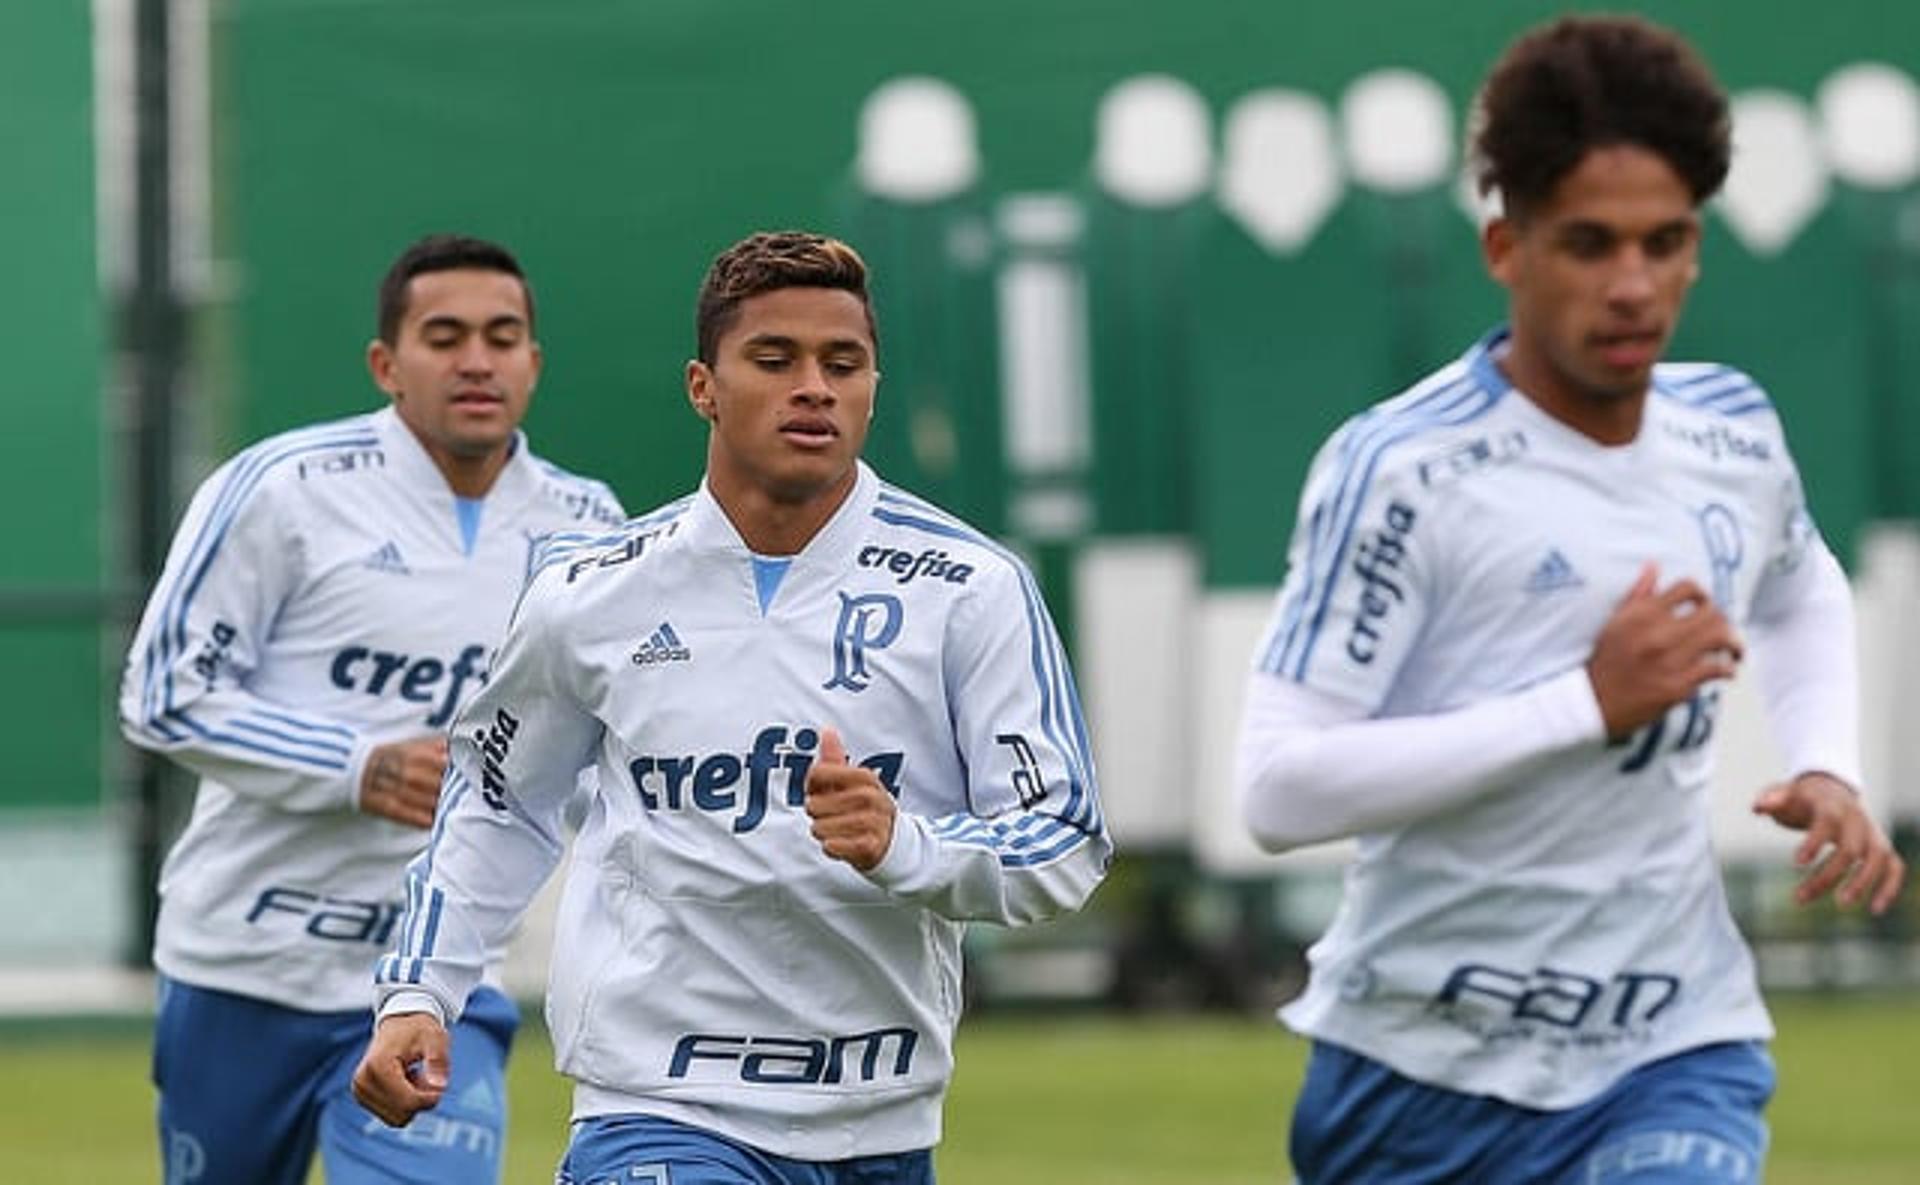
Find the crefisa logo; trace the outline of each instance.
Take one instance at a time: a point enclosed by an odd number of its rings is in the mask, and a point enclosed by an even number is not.
[[[1395,606],[1405,600],[1405,590],[1397,579],[1406,554],[1406,540],[1414,525],[1417,515],[1413,508],[1397,500],[1387,506],[1383,521],[1370,538],[1358,546],[1352,569],[1363,582],[1354,622],[1346,646],[1347,653],[1357,664],[1370,664],[1376,655],[1386,621]]]
[[[971,564],[951,560],[945,550],[929,548],[918,553],[886,547],[871,545],[862,548],[857,557],[860,567],[884,570],[894,575],[898,584],[904,585],[922,577],[951,584],[965,584],[974,570]]]

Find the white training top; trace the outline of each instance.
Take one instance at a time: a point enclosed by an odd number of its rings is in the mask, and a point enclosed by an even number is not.
[[[1505,341],[1498,333],[1411,390],[1351,420],[1323,448],[1309,477],[1274,617],[1259,651],[1241,767],[1243,807],[1257,838],[1273,849],[1358,832],[1341,912],[1311,954],[1310,986],[1281,1015],[1302,1033],[1359,1051],[1425,1083],[1545,1109],[1579,1105],[1637,1066],[1690,1047],[1771,1035],[1747,950],[1729,915],[1710,843],[1706,798],[1719,687],[1710,685],[1622,744],[1608,745],[1584,666],[1599,631],[1647,563],[1657,564],[1661,588],[1683,577],[1697,581],[1760,653],[1765,698],[1795,770],[1822,769],[1859,784],[1851,619],[1843,576],[1813,529],[1776,415],[1752,379],[1721,366],[1660,365],[1637,439],[1607,448],[1551,418],[1507,382],[1494,362]]]
[[[155,963],[170,978],[316,1012],[368,1008],[368,969],[389,944],[400,911],[405,863],[423,848],[428,833],[356,811],[361,773],[372,746],[441,732],[486,677],[488,661],[530,570],[537,540],[555,531],[604,531],[625,517],[607,486],[562,472],[530,455],[524,436],[484,501],[469,551],[451,490],[420,444],[391,408],[273,436],[229,459],[200,486],[184,517],[130,650],[120,693],[122,731],[136,745],[166,753],[201,777],[193,814],[163,869]]]
[[[561,811],[582,765],[596,765],[599,789],[575,842],[556,932],[547,1014],[560,1069],[576,1081],[574,1116],[643,1112],[695,1125],[781,1155],[821,1161],[923,1148],[936,1143],[961,997],[961,923],[974,918],[1019,925],[1079,907],[1100,880],[1110,856],[1074,683],[1038,590],[1018,559],[942,511],[882,483],[863,465],[850,496],[792,563],[763,611],[750,551],[705,487],[590,547],[557,554],[543,564],[504,643],[494,679],[461,717],[434,843],[414,866],[398,950],[377,971],[382,1014],[422,1009],[453,1016],[497,943],[559,859]],[[872,768],[899,799],[893,844],[869,875],[826,856],[810,833],[802,788],[825,726],[838,730],[854,763]]]

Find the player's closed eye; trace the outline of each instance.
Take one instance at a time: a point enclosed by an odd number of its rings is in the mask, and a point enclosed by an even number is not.
[[[1568,230],[1561,239],[1561,244],[1566,251],[1577,259],[1590,261],[1602,259],[1613,250],[1616,240],[1612,234],[1598,227],[1576,226]]]
[[[1694,239],[1691,225],[1680,224],[1661,228],[1647,238],[1645,248],[1647,255],[1656,259],[1669,257],[1683,250]]]

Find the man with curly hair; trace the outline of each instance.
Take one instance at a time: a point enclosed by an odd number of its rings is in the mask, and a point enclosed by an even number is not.
[[[1508,322],[1412,389],[1348,421],[1321,450],[1306,483],[1286,576],[1251,676],[1238,765],[1244,821],[1269,850],[1358,836],[1342,911],[1311,954],[1310,986],[1282,1017],[1315,1044],[1292,1126],[1291,1155],[1302,1182],[1758,1181],[1774,1074],[1764,1044],[1772,1032],[1748,951],[1731,920],[1710,839],[1707,800],[1714,718],[1725,683],[1752,665],[1787,767],[1752,809],[1804,834],[1798,898],[1888,909],[1906,871],[1860,800],[1854,628],[1847,580],[1811,523],[1777,414],[1757,381],[1727,366],[1660,362],[1697,272],[1702,205],[1722,184],[1730,158],[1726,97],[1693,51],[1672,33],[1631,17],[1568,17],[1526,33],[1497,62],[1481,93],[1474,147],[1480,185],[1501,207],[1482,234],[1487,268],[1508,291]]]

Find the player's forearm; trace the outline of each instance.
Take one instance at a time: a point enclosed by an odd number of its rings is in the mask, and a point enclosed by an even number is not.
[[[1578,668],[1528,689],[1440,715],[1332,721],[1304,718],[1288,684],[1257,672],[1250,683],[1237,763],[1237,783],[1244,822],[1261,847],[1274,851],[1389,829],[1436,815],[1506,785],[1534,764],[1578,745],[1604,743],[1604,725],[1585,671]]]
[[[1763,706],[1791,773],[1824,771],[1858,788],[1862,784],[1859,726],[1858,656],[1852,594],[1846,578],[1831,554],[1820,547],[1806,558],[1811,567],[1790,606],[1751,622],[1748,629]]]
[[[514,812],[497,812],[458,773],[449,776],[438,828],[427,850],[407,868],[407,908],[396,930],[395,948],[375,966],[376,1009],[383,1011],[418,1010],[421,994],[431,997],[443,1022],[456,1020],[471,992],[480,984],[488,964],[505,945],[531,901],[558,862],[561,850],[558,817],[534,819]]]
[[[130,743],[163,754],[200,777],[214,781],[242,797],[298,813],[355,810],[360,779],[372,745],[360,732],[344,724],[305,713],[292,713],[253,698],[226,693],[200,701],[193,711],[149,712],[123,698],[121,714],[122,733]]]
[[[896,817],[894,838],[885,858],[868,876],[895,896],[914,901],[949,919],[1019,925],[1045,920],[1081,908],[1103,876],[1113,848],[1108,835],[1096,824],[1074,824],[1049,815],[1022,812],[1001,820],[983,820],[967,815],[928,819],[902,813]]]

